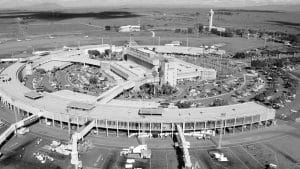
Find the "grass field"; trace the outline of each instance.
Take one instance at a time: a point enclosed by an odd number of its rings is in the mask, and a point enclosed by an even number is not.
[[[75,46],[87,44],[98,44],[102,43],[101,37],[104,43],[122,45],[129,40],[130,33],[120,33],[113,31],[105,31],[103,30],[106,25],[115,26],[139,24],[150,27],[152,25],[156,32],[156,37],[152,39],[152,33],[148,31],[133,33],[132,38],[140,44],[146,45],[149,44],[158,44],[158,37],[160,37],[160,44],[168,43],[173,40],[178,40],[182,41],[185,47],[189,38],[188,46],[199,46],[203,44],[209,45],[217,43],[226,43],[225,49],[232,53],[238,51],[264,46],[264,41],[252,39],[247,40],[239,38],[220,38],[216,36],[204,34],[190,34],[174,33],[174,28],[179,28],[194,27],[194,23],[201,23],[206,26],[208,21],[207,15],[208,9],[142,9],[109,9],[109,11],[102,9],[79,9],[75,11],[67,11],[67,14],[58,11],[53,13],[49,12],[44,13],[34,12],[21,13],[23,11],[17,11],[9,13],[5,12],[0,13],[0,41],[3,42],[0,46],[0,57],[8,57],[12,55],[20,54],[27,56],[26,52],[31,53],[33,49],[39,50],[51,48],[58,48],[64,46]],[[256,11],[239,11],[229,11],[231,15],[225,15],[221,12],[217,12],[213,23],[218,26],[224,26],[230,28],[258,29],[270,31],[280,31],[290,33],[299,33],[300,28],[299,24],[300,20],[300,13],[294,12],[278,12]],[[23,21],[18,24],[16,17],[23,17]],[[49,39],[49,35],[57,37],[55,39]],[[17,38],[23,40],[22,42],[16,42]],[[31,41],[25,41],[25,39],[31,39]],[[90,38],[83,38],[88,35]],[[274,44],[266,43],[270,46]],[[170,31],[161,31],[166,29]]]

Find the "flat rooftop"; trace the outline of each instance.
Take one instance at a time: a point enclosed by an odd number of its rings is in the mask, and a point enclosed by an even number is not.
[[[35,99],[33,100],[43,97],[43,95],[35,91],[32,91],[25,93],[24,96],[31,99]]]
[[[79,109],[84,111],[88,111],[92,110],[95,106],[94,104],[87,103],[75,101],[70,102],[67,106],[67,108],[75,109]]]

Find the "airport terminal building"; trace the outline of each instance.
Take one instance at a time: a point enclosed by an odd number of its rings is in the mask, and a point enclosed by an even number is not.
[[[245,128],[250,128],[265,125],[269,125],[273,123],[275,118],[275,110],[263,106],[254,102],[250,102],[217,107],[193,108],[182,109],[174,108],[160,108],[159,103],[128,100],[118,100],[114,99],[119,93],[153,79],[136,74],[134,72],[126,73],[135,76],[122,83],[121,83],[99,96],[88,96],[82,93],[78,93],[66,90],[49,93],[45,92],[41,93],[32,90],[24,86],[20,80],[23,70],[28,69],[25,62],[16,62],[1,72],[12,79],[10,81],[0,82],[0,101],[6,105],[17,113],[28,115],[34,115],[39,114],[43,121],[50,121],[53,126],[61,127],[82,126],[87,122],[92,120],[96,122],[94,128],[96,130],[103,130],[107,135],[112,132],[118,136],[120,132],[126,133],[128,136],[133,133],[147,132],[148,133],[172,133],[176,131],[175,126],[179,123],[185,132],[193,132],[207,130],[217,130],[223,127],[228,130],[236,128],[241,128],[242,132]],[[32,65],[41,65],[53,61],[59,61],[65,63],[76,63],[81,62],[100,67],[103,63],[88,58],[82,59],[80,56],[69,51],[64,51],[61,53],[52,53],[48,56],[44,56],[32,60]],[[138,58],[149,65],[155,66],[159,66],[160,60],[149,59],[150,55],[138,51],[141,55],[137,56],[129,52],[136,49],[126,49],[128,55],[134,55],[133,57]],[[213,79],[213,75],[200,77],[204,79]],[[182,75],[176,71],[177,80]],[[123,65],[123,69],[129,69]],[[199,67],[192,67],[191,70]],[[176,64],[183,62],[177,61]],[[201,73],[196,76],[203,75]],[[202,71],[209,71],[205,69]]]

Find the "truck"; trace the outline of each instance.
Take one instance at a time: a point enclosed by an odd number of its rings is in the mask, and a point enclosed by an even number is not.
[[[267,165],[267,168],[270,169],[277,169],[277,165],[272,163],[271,163]]]
[[[214,159],[216,159],[216,160],[221,162],[225,162],[229,161],[227,157],[224,156],[224,153],[221,152],[217,150],[209,152],[210,156]]]
[[[147,145],[138,145],[137,147],[131,146],[132,147],[122,149],[121,153],[120,151],[120,156],[127,156],[128,158],[137,159],[143,158],[146,159],[151,158],[151,150],[147,148]]]
[[[29,128],[21,127],[23,128],[21,128],[17,130],[17,134],[22,135],[23,135],[29,132]]]

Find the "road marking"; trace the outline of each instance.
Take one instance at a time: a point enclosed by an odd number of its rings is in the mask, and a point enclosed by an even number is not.
[[[95,163],[94,162],[94,166],[97,166],[97,163],[99,163],[100,159],[102,160],[101,157],[102,159],[102,155],[101,152],[97,159]]]
[[[111,153],[110,149],[109,151],[105,157],[104,159],[103,157],[103,162],[99,168],[101,169],[103,166],[107,158]]]
[[[119,166],[117,165],[120,157],[118,154],[116,161],[115,160],[115,164],[117,168],[118,169],[119,169]]]
[[[100,154],[97,159],[96,162],[98,163],[99,162],[101,157],[102,157],[102,154]]]
[[[205,166],[202,162],[200,158],[198,159],[201,161],[195,160],[197,159],[197,155],[196,152],[192,151],[190,151],[190,155],[195,158],[194,168],[197,169],[201,169],[201,168],[205,169],[208,167],[205,167]]]
[[[10,148],[11,150],[14,146],[18,145],[18,142],[17,142],[13,144],[8,147],[7,147],[3,150],[7,151],[11,151]]]
[[[277,157],[277,153],[269,147],[266,145],[264,145],[266,144],[262,142],[261,145],[272,152],[274,155],[275,159],[278,169],[279,169],[279,161]]]
[[[242,163],[246,168],[251,169],[237,156],[229,147],[229,151]]]
[[[262,166],[260,167],[264,167],[265,166],[261,163],[251,154],[241,145],[240,146],[243,151],[244,151],[252,158],[260,165]]]

